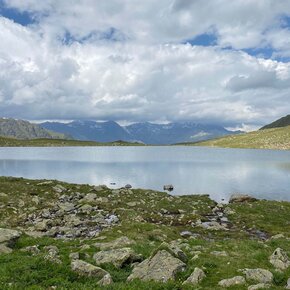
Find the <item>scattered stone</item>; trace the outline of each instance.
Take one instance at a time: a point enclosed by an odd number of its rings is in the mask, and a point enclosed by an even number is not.
[[[231,195],[231,196],[229,200],[229,203],[237,203],[252,202],[257,201],[257,199],[249,195],[239,194],[235,194]]]
[[[22,251],[27,252],[33,255],[34,256],[40,254],[40,248],[39,250],[38,245],[33,245],[35,246],[29,246],[23,249],[22,250]]]
[[[259,283],[259,284],[249,286],[248,289],[249,290],[255,290],[264,289],[268,289],[272,286],[271,285],[263,283]]]
[[[228,215],[232,215],[236,213],[234,210],[229,207],[226,207],[224,210],[224,214]]]
[[[51,188],[57,193],[62,193],[66,191],[67,191],[67,189],[61,185],[59,185],[61,184],[57,185]]]
[[[101,279],[106,275],[109,273],[99,267],[97,267],[84,261],[80,260],[75,260],[71,262],[71,268],[72,270],[80,275],[85,276],[96,277]]]
[[[187,279],[187,280],[183,282],[183,286],[185,284],[189,284],[196,285],[200,283],[206,276],[203,270],[197,267],[196,267],[193,272]]]
[[[225,279],[221,280],[218,284],[219,286],[227,288],[227,287],[231,287],[237,285],[242,285],[246,284],[246,281],[244,277],[240,276],[235,276],[235,277],[227,279]]]
[[[93,190],[97,192],[103,191],[108,189],[109,188],[105,185],[97,185],[99,186],[95,186],[94,185]]]
[[[0,254],[8,254],[12,253],[12,249],[8,247],[4,244],[0,244]]]
[[[0,244],[3,244],[7,246],[12,248],[21,235],[21,233],[20,231],[8,229],[0,228]]]
[[[93,202],[96,200],[97,196],[95,193],[89,193],[87,194],[86,194],[84,198],[79,201],[83,203],[90,202],[88,203]]]
[[[174,257],[168,252],[164,250],[158,252],[151,258],[145,260],[139,264],[134,267],[132,274],[128,277],[128,281],[135,279],[140,279],[144,281],[148,281],[152,280],[162,282],[166,282],[169,280],[174,280],[177,273],[185,270],[186,264],[180,260]]]
[[[79,260],[80,258],[80,256],[78,252],[73,252],[75,253],[70,253],[69,256],[70,259],[73,260]]]
[[[186,254],[181,250],[178,244],[174,241],[169,244],[165,242],[162,243],[157,250],[157,251],[161,250],[165,250],[172,254],[175,257],[186,263],[188,259]]]
[[[0,198],[5,198],[9,196],[5,193],[1,192],[0,194]]]
[[[128,201],[127,206],[132,207],[133,207],[137,206],[137,202],[129,202]]]
[[[49,261],[53,263],[60,264],[62,264],[62,261],[60,260],[59,251],[57,247],[55,246],[48,246],[44,247],[44,250],[48,252],[47,253],[44,257],[44,259]]]
[[[223,251],[212,251],[211,254],[215,256],[219,256],[226,257],[228,256],[227,252]]]
[[[123,236],[111,242],[103,243],[96,243],[93,245],[101,250],[103,250],[114,249],[121,248],[132,245],[136,243],[135,241],[129,239],[128,237],[124,236]]]
[[[282,234],[278,234],[273,236],[269,239],[274,240],[281,239],[285,239],[285,236]]]
[[[287,254],[283,249],[279,248],[277,248],[269,258],[270,263],[277,269],[281,270],[285,270],[290,266],[290,262]]]
[[[244,269],[242,272],[246,275],[246,279],[249,281],[255,281],[259,283],[266,283],[264,284],[272,283],[273,278],[273,274],[268,270],[259,268],[255,269]]]
[[[141,256],[137,254],[130,248],[123,248],[119,249],[114,249],[103,251],[101,251],[95,254],[93,258],[95,259],[96,265],[100,265],[106,263],[112,263],[115,267],[120,268],[126,264],[131,264],[135,262],[139,262],[142,261],[142,256]]]
[[[288,278],[287,282],[286,289],[290,289],[290,278]]]
[[[221,230],[228,230],[227,225],[222,223],[222,224],[215,221],[210,221],[208,222],[203,222],[199,225],[202,227],[208,230],[212,230],[216,231]]]
[[[108,273],[97,283],[99,286],[106,286],[112,284],[113,282],[111,275]]]

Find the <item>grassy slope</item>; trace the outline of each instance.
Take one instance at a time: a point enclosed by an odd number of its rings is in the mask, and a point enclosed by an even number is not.
[[[101,197],[107,197],[108,201],[99,205],[103,209],[113,211],[120,216],[121,222],[118,226],[108,229],[101,233],[100,237],[104,237],[104,241],[109,241],[125,235],[137,242],[133,247],[135,251],[147,258],[164,240],[168,242],[180,238],[179,233],[184,230],[189,230],[199,234],[200,238],[183,240],[191,246],[187,253],[189,259],[186,272],[179,275],[176,282],[164,283],[157,283],[134,281],[127,284],[126,279],[132,270],[128,267],[118,269],[111,265],[103,265],[103,268],[110,272],[115,283],[107,287],[97,287],[98,280],[92,277],[83,278],[70,271],[69,253],[77,251],[81,253],[81,258],[93,263],[92,255],[99,250],[92,245],[97,241],[93,239],[83,240],[58,240],[50,238],[32,238],[24,236],[19,240],[12,254],[0,255],[0,289],[53,289],[52,286],[57,286],[57,289],[102,289],[119,290],[192,289],[217,290],[224,289],[217,286],[219,280],[241,274],[237,271],[242,268],[263,268],[271,270],[274,275],[274,284],[270,289],[284,289],[287,280],[290,275],[290,268],[282,273],[275,271],[273,267],[268,261],[268,257],[277,247],[281,247],[290,254],[290,243],[286,238],[290,238],[290,203],[286,202],[261,201],[243,204],[235,204],[228,206],[235,212],[229,216],[232,226],[229,231],[213,231],[191,226],[191,222],[199,219],[204,220],[216,204],[206,196],[196,196],[170,197],[165,193],[137,189],[130,193],[114,196],[109,189],[97,193]],[[62,184],[67,190],[66,195],[74,192],[89,193],[93,189],[89,186],[62,183],[55,181],[51,184],[38,185],[39,181],[28,180],[24,179],[0,177],[0,191],[8,195],[0,198],[0,212],[0,227],[15,228],[30,211],[36,211],[50,206],[58,198],[52,188],[57,184]],[[45,261],[42,254],[34,256],[26,252],[21,251],[22,248],[38,244],[40,249],[47,245],[54,245],[58,246],[63,264],[58,265]],[[197,287],[189,287],[180,285],[197,266],[205,268],[207,278]],[[256,231],[263,231],[269,236],[282,233],[286,236],[282,239],[262,241],[255,235],[249,234]],[[161,209],[166,209],[174,214],[174,222],[169,224],[166,215],[159,214]],[[213,256],[211,251],[226,251],[228,256]],[[43,200],[38,206],[33,203],[32,199],[36,194]],[[249,284],[245,286],[230,287],[226,289],[246,290]],[[201,251],[198,259],[192,259],[197,249]],[[136,206],[132,207],[128,202],[136,202]],[[91,245],[84,249],[83,245]],[[184,214],[177,214],[178,210]]]
[[[44,139],[46,138],[41,139],[21,140],[12,138],[4,137],[0,137],[0,147],[51,147],[56,146],[54,147],[67,146],[142,146],[142,144],[137,143],[133,143],[121,141],[109,142],[105,143],[89,141],[68,140],[60,139]]]
[[[235,148],[244,148],[267,149],[275,149],[290,150],[290,126],[287,127],[271,129],[257,131],[244,134],[237,135],[233,135],[203,142],[192,144],[187,145],[206,146],[216,147]]]

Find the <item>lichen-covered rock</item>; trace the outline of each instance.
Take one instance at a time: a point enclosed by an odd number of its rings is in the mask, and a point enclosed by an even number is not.
[[[220,287],[224,287],[226,288],[231,287],[237,285],[242,285],[246,284],[246,281],[244,277],[240,276],[235,276],[235,277],[227,279],[225,279],[221,280],[218,284]]]
[[[120,268],[125,264],[129,264],[142,261],[142,257],[134,252],[131,248],[123,248],[119,249],[116,249],[101,251],[93,255],[97,266],[105,263],[112,263],[115,267],[119,267]]]
[[[135,279],[140,279],[144,281],[148,281],[152,280],[162,282],[166,282],[169,280],[174,280],[177,273],[185,270],[186,264],[180,260],[174,257],[168,252],[163,250],[157,252],[154,256],[150,258],[145,260],[139,264],[134,267],[132,274],[128,277],[128,281]]]
[[[272,286],[270,284],[260,283],[258,284],[249,286],[248,289],[249,290],[255,290],[264,289],[268,289]]]
[[[75,260],[71,262],[71,267],[72,271],[73,271],[79,274],[79,275],[86,276],[94,277],[102,279],[104,276],[108,274],[108,272],[99,267],[97,267],[91,264],[81,260]]]
[[[258,268],[256,269],[244,269],[243,272],[246,276],[247,281],[255,281],[259,283],[267,283],[265,284],[271,283],[273,279],[273,275],[270,271],[265,269]]]
[[[235,194],[231,195],[231,196],[229,200],[229,203],[235,203],[252,202],[257,201],[257,199],[249,195],[241,194]]]
[[[0,228],[0,244],[4,244],[9,247],[13,247],[21,235],[21,233],[20,231],[8,229]]]
[[[277,248],[269,258],[270,263],[277,269],[281,270],[285,270],[290,266],[290,262],[287,254],[283,249],[279,248]]]
[[[93,245],[101,250],[114,249],[126,247],[132,245],[136,243],[135,241],[129,239],[128,237],[124,236],[123,236],[111,242],[103,243],[96,243]]]
[[[196,267],[193,272],[187,279],[187,280],[182,283],[185,284],[189,284],[196,285],[200,283],[206,276],[203,270],[197,267]]]

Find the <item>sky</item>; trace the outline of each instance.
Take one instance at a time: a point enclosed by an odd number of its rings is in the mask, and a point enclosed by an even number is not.
[[[157,0],[44,0],[0,0],[0,116],[32,120],[67,120],[78,119],[111,120],[122,122],[166,122],[189,121],[220,124],[227,127],[251,130],[290,113],[290,1],[282,0]]]

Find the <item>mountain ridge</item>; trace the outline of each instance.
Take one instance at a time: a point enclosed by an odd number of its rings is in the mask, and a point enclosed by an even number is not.
[[[261,128],[259,129],[262,130],[274,128],[278,128],[285,127],[290,125],[290,115],[286,115],[288,116],[285,116],[269,124],[264,126]]]

